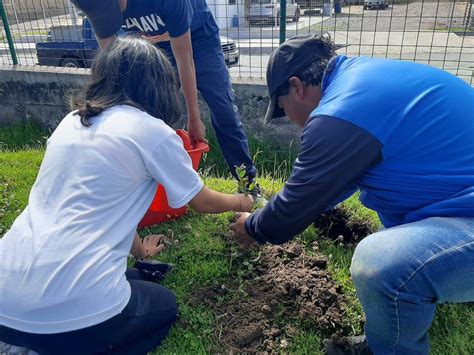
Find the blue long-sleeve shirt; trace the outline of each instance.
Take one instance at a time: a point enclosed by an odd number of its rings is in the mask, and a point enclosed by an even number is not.
[[[302,231],[325,209],[348,196],[356,186],[361,192],[361,202],[367,207],[376,210],[385,228],[438,216],[474,217],[474,89],[460,79],[446,72],[422,64],[371,58],[338,56],[323,79],[321,101],[307,120],[301,139],[301,148],[288,182],[264,209],[257,211],[248,218],[245,225],[248,234],[260,242],[283,243]]]
[[[357,190],[355,183],[367,168],[381,160],[381,145],[379,141],[364,130],[354,125],[332,117],[318,116],[308,120],[302,134],[300,151],[293,167],[292,172],[282,191],[272,198],[264,209],[258,210],[246,220],[246,231],[257,241],[278,244],[284,243],[302,231],[315,220],[317,216],[330,206],[334,205],[349,197]]]

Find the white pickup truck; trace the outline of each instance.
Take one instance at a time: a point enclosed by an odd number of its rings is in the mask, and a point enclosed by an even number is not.
[[[247,19],[250,24],[259,23],[264,23],[279,24],[280,18],[280,0],[251,0],[248,12]],[[287,0],[286,5],[286,22],[291,21],[298,22],[300,17],[301,12],[299,7],[295,0]]]
[[[388,0],[364,0],[364,9],[370,9],[375,8],[380,9],[384,9],[388,7]]]

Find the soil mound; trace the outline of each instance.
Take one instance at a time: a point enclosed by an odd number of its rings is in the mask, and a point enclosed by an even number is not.
[[[316,327],[324,334],[329,335],[342,329],[343,301],[340,288],[330,279],[327,269],[327,257],[321,254],[307,252],[300,241],[296,240],[282,246],[265,246],[261,248],[259,256],[246,264],[249,268],[249,272],[240,278],[199,290],[195,295],[192,302],[196,304],[205,304],[215,311],[217,318],[215,333],[220,342],[218,352],[252,352],[263,351],[274,352],[283,351],[288,347],[292,337],[291,321],[307,322],[312,326]],[[317,251],[317,242],[312,248]]]

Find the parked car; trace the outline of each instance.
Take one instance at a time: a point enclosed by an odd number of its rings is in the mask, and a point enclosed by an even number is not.
[[[224,56],[225,61],[228,67],[236,66],[239,62],[239,58],[240,54],[235,42],[235,41],[230,38],[224,36],[220,36],[221,46]]]
[[[388,0],[364,0],[364,9],[370,9],[375,8],[380,9],[384,9],[388,7]]]
[[[88,20],[84,18],[81,29],[74,26],[64,26],[52,27],[48,32],[48,37],[46,42],[42,42],[36,43],[36,50],[39,65],[68,67],[75,68],[90,68],[94,57],[99,48],[97,40]],[[238,65],[239,59],[239,51],[234,40],[220,35],[221,45],[225,60],[228,67]]]
[[[259,23],[263,22],[266,23],[279,24],[280,18],[280,0],[251,0],[248,13],[247,18],[250,24],[255,23]],[[286,21],[292,21],[296,22],[299,21],[301,12],[299,7],[295,0],[287,0],[286,7]]]

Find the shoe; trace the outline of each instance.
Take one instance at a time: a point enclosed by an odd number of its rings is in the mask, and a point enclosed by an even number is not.
[[[37,355],[39,354],[27,348],[11,345],[0,341],[0,355]]]
[[[142,280],[152,282],[158,282],[164,279],[169,272],[173,269],[174,265],[172,264],[164,263],[157,260],[151,259],[141,259],[136,261],[135,266],[139,273]]]
[[[373,355],[373,352],[369,348],[366,341],[366,337],[364,335],[360,336],[338,337],[334,337],[331,339],[327,339],[323,341],[324,348],[323,353],[327,355]]]

